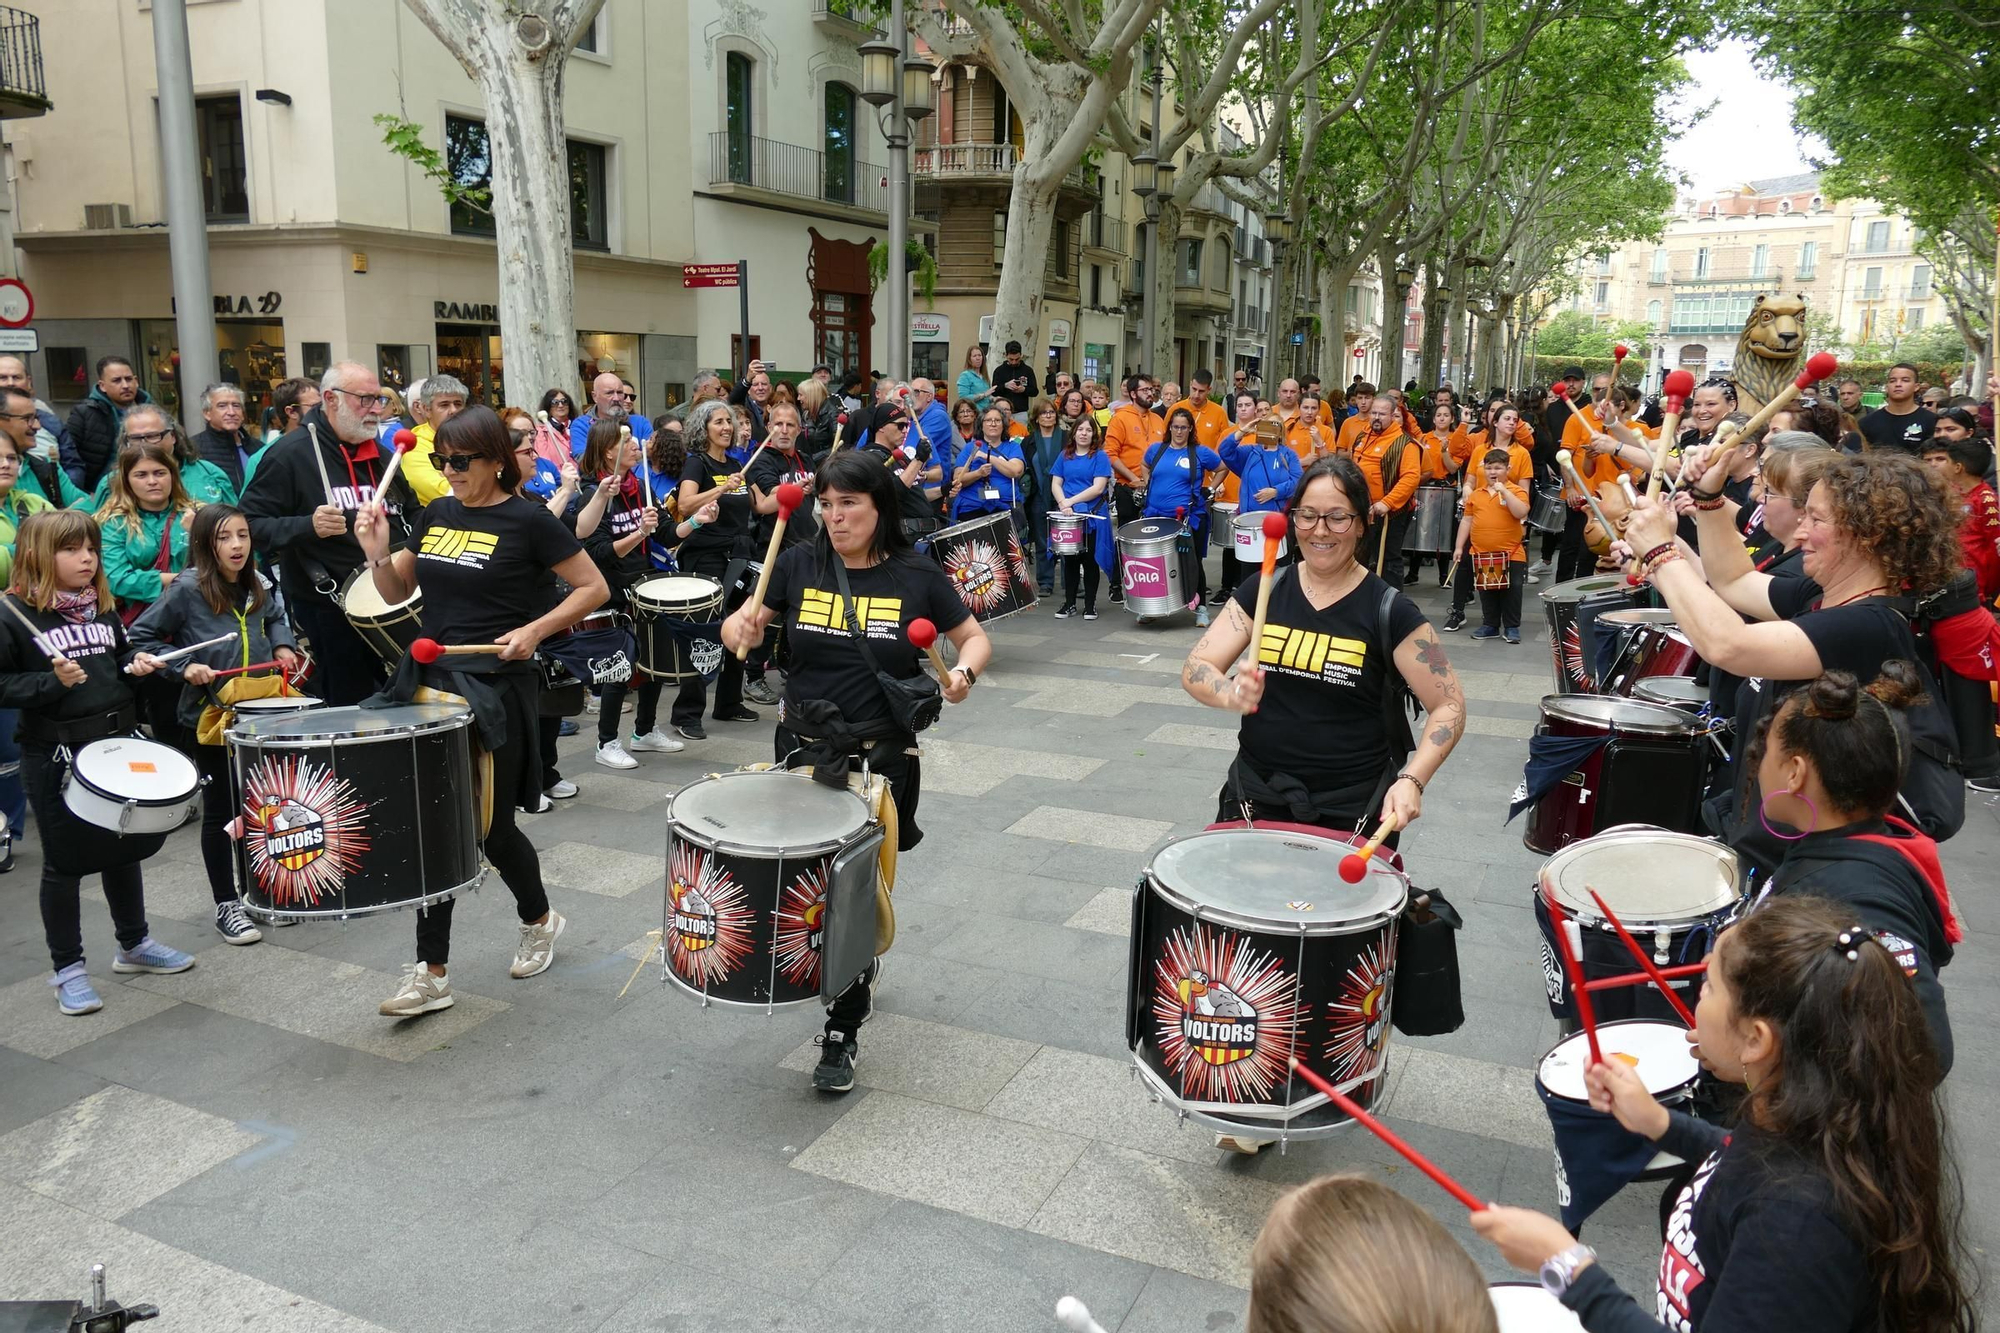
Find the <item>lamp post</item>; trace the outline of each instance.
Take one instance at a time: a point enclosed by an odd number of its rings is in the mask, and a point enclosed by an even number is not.
[[[933,109],[928,64],[908,56],[903,0],[891,0],[888,35],[861,45],[863,99],[875,108],[888,153],[888,251],[884,319],[890,338],[887,373],[894,380],[908,379],[910,350],[910,287],[907,258],[910,198],[909,149],[912,123],[930,115]]]

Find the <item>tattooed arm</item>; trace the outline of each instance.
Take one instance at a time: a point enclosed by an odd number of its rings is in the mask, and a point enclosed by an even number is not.
[[[1422,733],[1403,770],[1427,786],[1464,733],[1466,720],[1465,695],[1434,628],[1428,622],[1409,635],[1394,652],[1394,664],[1425,710]],[[1422,793],[1413,782],[1399,781],[1392,786],[1384,804],[1384,815],[1397,814],[1399,826],[1406,826],[1421,813]]]
[[[1225,605],[1224,614],[1211,625],[1188,655],[1183,667],[1182,684],[1188,694],[1204,705],[1239,713],[1253,713],[1262,697],[1263,670],[1246,662],[1251,620],[1233,600]],[[1233,679],[1227,674],[1233,664],[1239,668]]]

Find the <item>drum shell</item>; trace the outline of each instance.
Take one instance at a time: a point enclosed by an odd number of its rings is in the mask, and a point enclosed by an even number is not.
[[[1262,526],[1267,510],[1236,514],[1231,525],[1235,553],[1239,561],[1261,565],[1264,540]],[[1288,538],[1281,538],[1276,545],[1276,558],[1282,560],[1288,554]]]
[[[1185,609],[1188,602],[1177,548],[1186,531],[1172,519],[1142,518],[1122,525],[1116,535],[1121,567],[1121,582],[1127,610],[1138,616],[1168,616]]]
[[[1413,514],[1407,533],[1404,549],[1412,552],[1444,555],[1451,551],[1455,543],[1459,499],[1457,487],[1449,484],[1429,483],[1419,486],[1415,495]]]
[[[1620,668],[1609,681],[1609,693],[1631,698],[1635,686],[1641,680],[1663,677],[1691,677],[1701,662],[1699,655],[1683,632],[1675,625],[1648,625],[1641,627],[1634,633],[1625,653],[1621,655]]]
[[[1590,664],[1585,658],[1578,615],[1580,605],[1587,596],[1615,593],[1625,604],[1633,604],[1630,590],[1621,575],[1592,575],[1561,583],[1540,592],[1550,630],[1553,673],[1556,693],[1590,693],[1594,688]]]
[[[1553,696],[1543,699],[1540,733],[1561,736],[1609,735],[1613,738],[1554,786],[1528,812],[1522,843],[1531,851],[1549,856],[1571,843],[1619,825],[1645,823],[1688,834],[1700,831],[1700,808],[1709,771],[1705,737],[1684,714],[1656,706],[1627,703],[1627,707],[1665,714],[1678,720],[1680,728],[1652,733],[1559,715],[1565,698],[1597,699],[1602,696]]]
[[[245,829],[233,847],[246,912],[256,920],[336,920],[428,905],[476,887],[482,877],[472,764],[473,734],[471,713],[445,704],[370,711],[364,728],[361,708],[330,708],[233,727],[227,733],[233,794]],[[288,805],[297,807],[281,831],[271,826]],[[301,835],[280,843],[273,833]]]
[[[1525,522],[1528,527],[1547,534],[1558,534],[1564,529],[1569,511],[1562,497],[1561,487],[1552,485],[1536,485],[1530,494],[1530,510]]]
[[[1051,555],[1068,556],[1081,554],[1086,544],[1086,525],[1090,521],[1074,513],[1055,511],[1046,515]]]
[[[371,569],[364,565],[350,574],[341,587],[337,599],[352,628],[376,653],[384,663],[392,667],[399,663],[409,648],[422,634],[423,597],[420,589],[413,591],[409,598],[393,606],[386,606],[373,586]]]
[[[192,764],[169,746],[133,737],[114,737],[92,742],[75,751],[64,776],[62,798],[67,810],[78,819],[97,828],[129,836],[169,833],[183,825],[200,805],[200,779]],[[158,762],[170,763],[170,773],[186,768],[185,782],[175,780],[170,789],[155,790],[144,796],[124,794],[91,779],[89,769],[122,759],[153,773]]]
[[[985,624],[1031,608],[1038,602],[1034,577],[1007,511],[975,517],[930,535],[930,554],[943,568],[956,593],[975,619]]]
[[[720,621],[725,594],[719,581],[696,575],[660,575],[640,581],[626,593],[632,610],[637,655],[636,666],[651,678],[666,682],[683,682],[710,674],[699,669],[689,643],[672,632],[668,619],[704,624]]]

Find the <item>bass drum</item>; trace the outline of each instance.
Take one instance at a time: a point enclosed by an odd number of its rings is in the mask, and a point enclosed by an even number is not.
[[[1622,575],[1592,575],[1557,584],[1540,592],[1550,630],[1555,692],[1561,694],[1581,694],[1594,692],[1593,675],[1585,655],[1579,621],[1579,608],[1586,599],[1601,596],[1616,596],[1626,605],[1632,605],[1630,590]]]
[[[1612,827],[1642,822],[1691,833],[1700,830],[1700,810],[1709,771],[1706,733],[1692,717],[1676,709],[1601,695],[1546,696],[1542,701],[1539,735],[1597,741],[1530,809],[1522,842],[1530,850],[1546,856]]]
[[[712,675],[721,663],[720,642],[698,637],[675,624],[708,625],[721,620],[724,592],[717,580],[691,575],[658,575],[638,582],[627,593],[633,612],[639,669],[654,679],[672,683]]]
[[[376,653],[381,660],[392,669],[398,665],[409,648],[422,634],[423,597],[420,589],[413,590],[409,597],[392,605],[385,600],[375,586],[371,571],[364,565],[348,576],[338,595],[339,604],[354,630]]]
[[[1036,583],[1008,512],[1004,511],[973,518],[937,532],[930,539],[930,552],[944,570],[956,593],[975,619],[985,624],[1030,609],[1037,603]]]
[[[1458,498],[1458,488],[1448,483],[1432,482],[1419,486],[1414,498],[1413,515],[1408,529],[1404,548],[1406,552],[1443,555],[1452,551],[1455,539]]]

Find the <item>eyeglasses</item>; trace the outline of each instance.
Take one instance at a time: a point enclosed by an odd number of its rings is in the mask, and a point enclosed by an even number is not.
[[[347,390],[343,388],[332,388],[324,391],[330,393],[337,393],[355,399],[357,403],[364,406],[373,404],[377,409],[387,408],[391,401],[387,395],[381,393],[365,394]]]
[[[566,397],[558,395],[550,399],[549,405],[552,407],[557,406],[568,407],[572,406],[572,402]]]
[[[1351,527],[1356,518],[1356,514],[1329,511],[1324,513],[1307,509],[1298,509],[1293,512],[1294,523],[1302,530],[1324,525],[1328,530],[1336,534],[1343,533]]]
[[[150,444],[157,444],[173,438],[175,433],[170,429],[161,431],[128,433],[125,438],[127,443]]]
[[[8,413],[0,412],[0,419],[10,420],[39,421],[39,416],[36,412],[18,413]]]
[[[430,463],[441,473],[447,469],[461,473],[468,473],[479,457],[475,454],[445,454],[433,452],[429,456]]]

